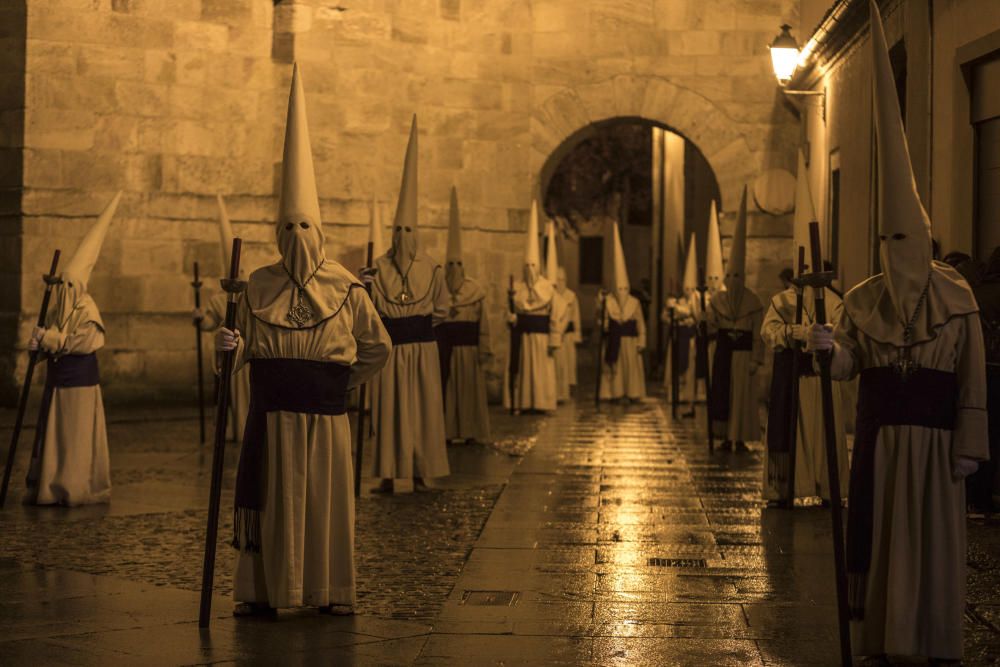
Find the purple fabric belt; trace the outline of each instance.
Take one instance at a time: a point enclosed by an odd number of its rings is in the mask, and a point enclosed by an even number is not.
[[[261,545],[260,514],[264,506],[267,475],[267,413],[281,411],[309,414],[338,415],[346,413],[346,395],[350,373],[350,366],[333,362],[279,358],[250,360],[251,397],[238,468],[235,494],[233,547],[258,553]]]
[[[624,321],[609,319],[607,344],[605,350],[605,362],[609,365],[614,365],[617,361],[620,355],[621,341],[623,337],[638,337],[638,328],[636,320],[632,319]]]
[[[728,421],[730,414],[731,370],[733,351],[751,351],[753,346],[753,335],[751,331],[736,329],[719,329],[716,338],[716,345],[712,369],[711,393],[709,407],[712,421]]]
[[[442,383],[442,391],[446,388],[450,373],[450,361],[454,347],[465,347],[478,346],[480,330],[479,321],[454,321],[443,323],[434,328],[438,344]]]
[[[873,367],[862,370],[860,377],[854,450],[850,475],[847,540],[847,568],[849,579],[851,613],[853,618],[863,619],[867,575],[871,565],[873,527],[876,444],[881,427],[906,425],[953,431],[957,416],[958,381],[955,372],[920,368],[904,379],[890,367]]]

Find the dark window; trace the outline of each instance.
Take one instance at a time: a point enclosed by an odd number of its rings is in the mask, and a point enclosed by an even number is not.
[[[838,267],[839,257],[840,223],[840,194],[841,174],[839,167],[830,171],[830,186],[829,190],[830,212],[829,218],[830,224],[830,233],[828,257],[834,267]]]
[[[580,285],[603,285],[603,237],[596,236],[594,237],[581,237],[579,245],[580,254],[579,261],[579,267]]]
[[[995,247],[1000,247],[1000,54],[994,54],[991,58],[977,65],[972,72],[971,120],[975,131],[974,156],[974,235],[973,256],[986,261]]]
[[[907,60],[907,55],[905,41],[901,39],[892,46],[889,52],[890,61],[894,76],[897,95],[902,120],[905,126],[906,120]]]

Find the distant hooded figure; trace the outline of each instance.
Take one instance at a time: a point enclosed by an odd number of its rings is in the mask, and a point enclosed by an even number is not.
[[[763,317],[763,307],[758,297],[745,286],[745,271],[747,224],[747,192],[744,188],[725,278],[725,289],[718,291],[713,295],[706,314],[709,328],[716,333],[716,344],[713,357],[711,391],[709,411],[715,436],[723,439],[722,449],[744,448],[746,442],[760,440],[760,431],[755,374],[763,362],[764,350],[759,334]]]
[[[964,478],[988,457],[986,380],[983,335],[977,306],[969,287],[954,269],[932,259],[931,224],[917,194],[880,15],[875,2],[870,3],[874,114],[878,163],[878,227],[882,272],[857,285],[844,298],[844,313],[836,330],[814,324],[809,334],[811,349],[833,350],[833,377],[843,380],[860,375],[856,432],[851,471],[847,537],[847,563],[854,653],[867,656],[900,655],[955,661],[962,658],[962,629],[966,598],[966,516]]]
[[[671,322],[671,309],[673,309],[673,325],[677,330],[672,339],[676,341],[677,348],[678,402],[688,405],[688,411],[682,413],[682,417],[693,417],[695,400],[704,399],[704,394],[697,391],[697,381],[701,376],[696,371],[697,346],[696,339],[698,317],[701,312],[697,270],[697,244],[696,235],[692,231],[686,251],[681,295],[667,299],[660,319],[669,326]],[[668,393],[671,389],[671,373],[669,366],[664,375],[664,384]],[[673,355],[668,357],[668,364],[672,362]]]
[[[461,241],[461,228],[456,189],[451,189],[449,229],[445,274],[446,290],[442,291],[440,297],[443,301],[437,308],[447,313],[443,321],[435,327],[439,348],[444,399],[446,435],[448,440],[490,442],[490,427],[486,383],[483,366],[492,355],[490,343],[490,331],[486,305],[486,291],[480,283],[466,274]]]
[[[565,311],[563,335],[562,342],[556,355],[557,371],[557,382],[564,391],[564,399],[568,400],[572,395],[572,388],[578,385],[578,367],[577,347],[582,341],[582,332],[581,315],[578,297],[574,291],[568,288],[565,269],[559,265],[556,280],[556,291],[563,300],[565,305]]]
[[[515,313],[509,316],[508,324],[515,329],[514,344],[505,369],[504,388],[504,407],[510,407],[510,375],[514,374],[514,388],[513,405],[516,410],[535,411],[551,411],[557,408],[558,393],[555,356],[562,345],[565,313],[565,304],[552,283],[542,274],[539,249],[538,202],[533,200],[527,229],[522,281],[515,282],[513,297]]]
[[[545,276],[550,283],[555,286],[557,293],[564,302],[563,315],[559,326],[563,333],[560,345],[553,355],[556,371],[557,401],[561,403],[571,399],[571,387],[576,384],[576,353],[574,339],[575,333],[579,328],[579,322],[573,322],[574,313],[568,298],[575,298],[575,294],[566,288],[565,272],[558,263],[555,223],[550,219],[546,225],[546,249]],[[575,315],[579,318],[578,303]]]
[[[812,356],[803,351],[809,328],[816,316],[813,290],[803,288],[801,324],[796,324],[796,309],[798,290],[791,282],[794,277],[791,269],[787,269],[789,286],[771,299],[762,324],[761,338],[774,352],[767,426],[763,492],[765,500],[791,505],[795,498],[819,497],[825,501],[830,501],[820,380],[814,371]],[[794,237],[797,249],[806,247],[809,223],[816,219],[809,187],[804,156],[800,150],[794,220]],[[841,383],[837,382],[832,386],[836,416],[835,422],[842,498],[847,493],[848,463],[844,421],[840,416],[842,401]],[[835,324],[839,321],[842,309],[841,298],[827,288],[824,293],[828,322]],[[793,395],[793,369],[798,371],[798,397]],[[794,489],[789,483],[794,476]]]
[[[250,368],[245,366],[233,375],[231,386],[229,426],[233,441],[242,442],[250,401]],[[202,332],[214,332],[224,325],[227,303],[227,293],[221,292],[210,298],[204,310],[195,310],[193,318]],[[230,264],[230,254],[234,236],[223,198],[218,194],[217,199],[219,209],[220,241],[224,271],[228,271]],[[246,274],[242,268],[240,274]]]
[[[417,121],[414,115],[405,157],[400,192],[393,225],[391,248],[376,260],[372,296],[393,342],[393,351],[373,387],[373,419],[375,430],[374,475],[382,480],[380,491],[403,492],[423,487],[426,479],[447,476],[450,471],[447,452],[439,351],[433,327],[445,321],[448,312],[444,307],[445,277],[440,265],[418,249],[418,144]]]
[[[309,605],[329,613],[352,613],[355,598],[353,465],[350,421],[346,411],[346,393],[374,375],[386,360],[392,345],[372,302],[351,273],[327,255],[309,137],[303,86],[297,65],[293,70],[286,125],[280,199],[275,230],[280,261],[253,271],[237,309],[237,333],[222,327],[216,337],[218,351],[238,349],[234,374],[246,363],[250,368],[251,399],[236,478],[233,546],[240,550],[234,580],[235,616],[273,614],[275,609]]]
[[[604,297],[603,322],[597,323],[603,328],[605,341],[601,365],[602,373],[600,395],[601,400],[628,399],[632,401],[639,401],[645,398],[645,375],[642,354],[646,344],[645,322],[639,300],[631,295],[626,265],[617,222],[614,222],[612,232],[612,244],[614,267],[613,293]]]
[[[73,257],[64,269],[54,290],[44,326],[33,330],[28,349],[40,349],[47,359],[47,375],[27,480],[26,504],[73,506],[109,502],[111,493],[110,466],[105,417],[96,353],[105,343],[105,329],[98,307],[88,292],[89,281],[121,196],[119,191],[104,209],[95,224],[83,238]]]

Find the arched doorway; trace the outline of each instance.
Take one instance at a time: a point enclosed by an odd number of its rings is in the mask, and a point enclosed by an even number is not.
[[[703,261],[711,202],[721,207],[720,187],[715,173],[698,146],[661,122],[634,116],[622,116],[591,123],[569,136],[548,156],[540,172],[540,195],[545,214],[560,223],[560,263],[566,268],[568,285],[578,293],[585,329],[595,320],[598,289],[610,287],[613,271],[609,236],[614,221],[618,221],[633,294],[643,302],[647,323],[650,370],[661,367],[666,340],[659,316],[665,297],[680,291],[685,250],[692,231],[698,239],[699,263]]]

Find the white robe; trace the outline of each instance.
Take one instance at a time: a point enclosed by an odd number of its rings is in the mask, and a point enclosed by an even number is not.
[[[563,299],[565,304],[565,315],[563,323],[563,333],[562,342],[555,356],[558,396],[558,401],[565,401],[571,399],[571,387],[576,386],[578,382],[577,361],[577,346],[582,340],[580,307],[577,296],[573,291],[565,288],[560,291],[557,287],[557,291]],[[566,331],[572,325],[572,331]]]
[[[479,326],[479,341],[477,346],[458,346],[452,348],[447,383],[444,390],[446,436],[448,440],[473,440],[484,443],[490,441],[490,426],[486,383],[481,360],[491,356],[490,332],[485,299],[485,292],[476,281],[467,278],[455,296],[443,289],[440,297],[444,301],[438,308],[447,313],[444,322],[477,322]]]
[[[516,282],[514,290],[515,313],[522,315],[537,315],[549,317],[549,333],[523,333],[514,390],[514,406],[520,410],[552,411],[556,409],[558,395],[554,354],[561,345],[563,336],[561,319],[566,316],[564,301],[545,278],[538,277],[530,290],[523,281]],[[504,406],[510,408],[509,364],[505,364],[504,381]]]
[[[605,349],[608,343],[607,334],[612,320],[622,323],[632,320],[636,322],[638,336],[622,336],[618,359],[612,367],[604,362],[604,350],[601,351],[601,384],[600,399],[607,400],[626,398],[637,400],[645,397],[645,374],[642,353],[646,345],[646,331],[640,303],[635,297],[627,295],[624,308],[613,294],[605,297],[604,321],[601,325],[605,333]]]
[[[37,486],[29,486],[23,498],[25,504],[73,506],[109,502],[111,495],[110,462],[102,393],[99,385],[85,387],[54,387],[39,456],[31,460],[31,476],[38,478]],[[58,359],[68,354],[83,355],[93,353],[104,346],[105,335],[96,306],[90,296],[85,296],[86,310],[95,314],[81,322],[75,317],[64,334],[53,328],[48,328],[40,346],[45,353]]]
[[[981,461],[989,459],[986,410],[985,357],[981,326],[973,297],[964,280],[951,267],[935,262],[931,285],[913,339],[911,358],[925,368],[954,372],[958,379],[957,418],[954,431],[910,425],[880,427],[875,447],[872,552],[866,590],[864,620],[852,622],[852,650],[858,655],[885,654],[958,659],[962,656],[962,628],[966,597],[966,516],[964,480],[953,476],[953,463],[959,456]],[[879,273],[845,295],[845,313],[835,333],[837,347],[831,371],[835,379],[850,379],[866,368],[886,366],[896,360],[902,331]]]
[[[354,483],[350,418],[348,414],[330,415],[278,411],[267,413],[267,459],[265,505],[261,513],[261,553],[240,552],[234,582],[234,596],[237,601],[266,603],[275,608],[353,604],[355,597],[354,542]],[[334,362],[351,366],[350,386],[356,386],[371,377],[383,364],[392,345],[373,305],[363,290],[357,287],[349,290],[342,310],[312,328],[298,330],[273,326],[251,315],[244,299],[240,303],[238,321],[244,343],[241,347],[241,359],[289,358]]]
[[[396,480],[394,488],[405,489],[414,478],[446,477],[450,472],[447,449],[438,347],[436,340],[394,345],[387,362],[372,384],[373,421],[376,431],[373,467],[376,478]],[[378,271],[371,295],[382,318],[398,318],[430,315],[434,326],[443,321],[448,311],[441,310],[441,295],[444,290],[443,270],[428,257],[418,254],[409,270],[411,297],[404,303],[399,298],[402,286],[398,272],[387,254],[377,259],[375,265]]]
[[[820,379],[816,375],[800,377],[795,460],[795,497],[801,498],[818,496],[825,500],[830,500]],[[774,296],[770,303],[761,328],[761,338],[770,349],[788,349],[793,343],[790,327],[795,323],[794,307],[796,298],[794,287]],[[846,498],[849,476],[849,466],[844,423],[844,408],[840,382],[832,382],[841,496]],[[839,322],[842,312],[842,300],[830,290],[825,291],[827,321],[835,326]],[[803,302],[802,326],[809,327],[815,320],[815,310],[811,288],[806,288]],[[768,500],[782,500],[782,490],[773,488],[767,482],[768,467],[765,450],[764,481],[764,498]]]
[[[755,294],[744,288],[738,311],[734,311],[732,294],[729,290],[714,293],[706,314],[709,330],[716,333],[720,329],[730,329],[751,332],[752,350],[733,350],[730,377],[729,416],[727,421],[713,420],[713,433],[724,440],[736,442],[758,441],[761,437],[758,394],[755,373],[763,362],[764,348],[759,335],[763,314],[763,308]],[[714,385],[710,388],[715,391]]]

